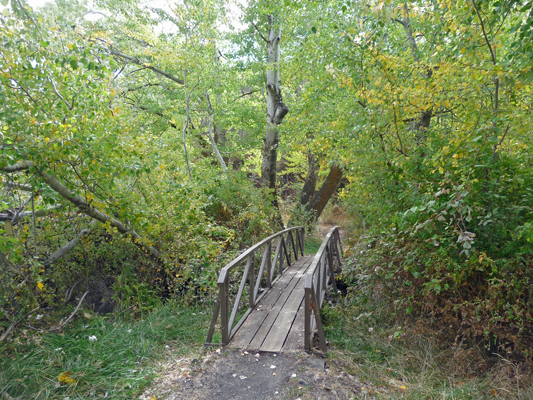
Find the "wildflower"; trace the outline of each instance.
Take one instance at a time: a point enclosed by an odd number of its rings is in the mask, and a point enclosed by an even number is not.
[[[98,341],[97,340],[97,336],[92,335],[94,336],[89,336],[89,338],[88,338],[90,342]]]

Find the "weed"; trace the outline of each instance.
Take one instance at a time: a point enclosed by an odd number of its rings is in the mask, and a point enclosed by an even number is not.
[[[391,308],[374,299],[367,302],[361,301],[357,303],[353,295],[345,300],[345,304],[323,310],[326,334],[334,348],[329,356],[341,359],[347,372],[369,383],[366,393],[377,399],[408,399],[417,400],[450,398],[456,400],[474,400],[488,398],[513,399],[528,399],[527,395],[533,392],[530,377],[518,366],[503,358],[491,368],[479,368],[484,361],[481,350],[474,349],[461,349],[445,343],[438,342],[435,336],[420,336],[404,328],[398,327],[396,318]],[[463,353],[467,357],[457,357]]]
[[[203,342],[210,313],[204,309],[184,308],[174,302],[158,307],[143,320],[133,321],[95,316],[91,319],[79,319],[66,327],[64,333],[39,335],[26,331],[22,332],[23,336],[1,346],[0,351],[3,355],[0,364],[0,394],[6,393],[13,397],[23,396],[27,399],[58,399],[63,398],[78,399],[90,397],[104,397],[116,399],[130,399],[137,396],[154,378],[153,360],[168,344],[181,353],[189,352],[193,346]]]

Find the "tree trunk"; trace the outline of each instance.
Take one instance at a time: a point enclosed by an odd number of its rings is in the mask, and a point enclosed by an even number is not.
[[[333,165],[330,169],[329,173],[325,181],[320,188],[309,202],[305,208],[309,211],[314,211],[314,218],[317,219],[322,213],[325,207],[330,199],[337,190],[342,180],[343,174],[343,169],[336,165]]]
[[[279,130],[277,125],[281,124],[282,120],[288,112],[288,109],[282,101],[279,59],[280,61],[280,47],[281,25],[277,19],[272,15],[269,16],[269,30],[267,42],[267,62],[266,81],[267,103],[266,133],[262,150],[262,163],[261,180],[263,186],[275,189],[276,187],[277,154],[279,142]]]
[[[316,161],[316,157],[313,153],[309,153],[308,158],[309,163],[309,167],[308,171],[300,197],[300,202],[302,205],[306,205],[314,194],[315,194],[318,175],[320,168]]]

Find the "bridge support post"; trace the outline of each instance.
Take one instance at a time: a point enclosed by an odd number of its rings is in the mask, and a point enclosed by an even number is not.
[[[228,327],[229,319],[229,315],[228,311],[229,307],[229,283],[226,274],[226,279],[221,283],[218,284],[219,292],[219,296],[221,316],[221,333],[222,337],[221,340],[223,345],[227,345],[229,342],[229,325]]]

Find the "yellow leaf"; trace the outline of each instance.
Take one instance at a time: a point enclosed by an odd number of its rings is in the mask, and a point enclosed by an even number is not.
[[[72,50],[73,46],[73,45],[74,44],[71,43],[67,44],[68,49],[71,50]]]
[[[442,174],[444,174],[444,169],[441,167],[439,167],[439,172]]]
[[[37,286],[39,289],[39,290],[43,291],[42,290],[44,286],[41,282],[37,282]]]
[[[157,400],[156,397],[157,396],[152,395],[150,398],[150,400]]]
[[[406,386],[402,386],[404,385],[400,386],[401,391],[402,390],[406,390],[407,389]]]

